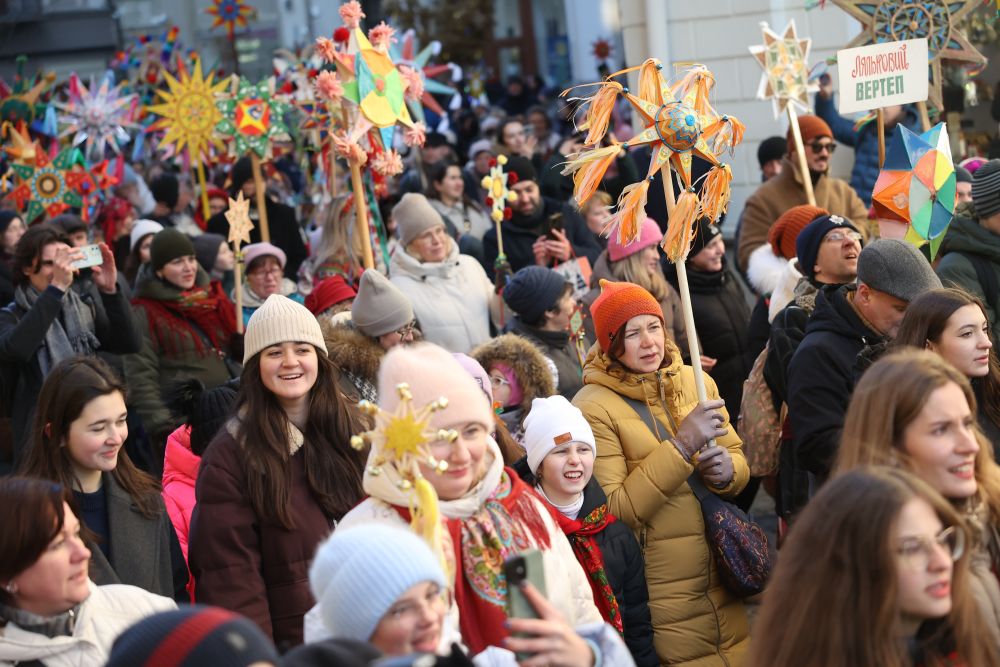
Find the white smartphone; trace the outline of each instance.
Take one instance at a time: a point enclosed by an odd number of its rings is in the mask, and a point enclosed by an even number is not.
[[[80,269],[103,265],[103,259],[100,246],[96,244],[91,244],[78,248],[83,254],[83,258],[77,260],[72,263],[73,268]]]

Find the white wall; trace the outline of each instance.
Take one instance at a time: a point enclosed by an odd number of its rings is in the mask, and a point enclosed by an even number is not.
[[[638,46],[645,55],[631,52],[629,66],[636,65],[644,58],[652,55],[675,62],[694,61],[706,65],[716,76],[715,105],[718,110],[737,117],[748,126],[744,141],[730,162],[734,171],[733,197],[725,232],[731,233],[745,200],[759,186],[759,169],[755,155],[760,141],[772,135],[784,135],[787,130],[787,119],[774,119],[772,103],[755,99],[762,71],[756,60],[749,54],[748,47],[763,42],[759,23],[766,20],[772,29],[780,33],[791,18],[795,20],[799,36],[813,38],[809,64],[814,64],[834,54],[860,32],[861,24],[830,3],[823,9],[805,10],[803,1],[790,0],[619,0],[626,41]],[[853,154],[849,148],[840,145],[833,162],[834,175],[847,176],[853,163]],[[658,18],[651,25],[647,20],[651,15]]]

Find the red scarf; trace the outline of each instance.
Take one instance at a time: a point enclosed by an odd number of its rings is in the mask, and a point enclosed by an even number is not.
[[[199,356],[206,356],[212,350],[221,355],[228,353],[229,341],[236,330],[235,307],[225,294],[219,281],[213,281],[207,286],[195,287],[179,293],[175,300],[165,300],[140,297],[133,300],[133,304],[144,306],[146,313],[150,332],[156,339],[160,350],[168,356],[176,355],[183,347],[183,339],[188,338],[192,341],[196,352]],[[211,345],[211,349],[205,343],[206,335]]]
[[[506,468],[495,490],[475,514],[465,519],[442,518],[449,536],[453,552],[450,556],[456,565],[454,593],[460,616],[460,629],[463,640],[473,656],[491,646],[503,647],[503,641],[509,634],[505,627],[507,587],[502,565],[506,559],[530,548],[550,549],[550,536],[537,504],[542,502],[511,468]],[[411,515],[406,507],[392,506],[409,523]]]
[[[559,512],[555,513],[559,525],[569,540],[577,559],[585,571],[592,589],[594,600],[603,618],[621,634],[623,627],[619,606],[606,574],[603,556],[594,536],[603,531],[607,526],[616,521],[616,517],[608,511],[607,503],[603,503],[582,519],[571,519]]]

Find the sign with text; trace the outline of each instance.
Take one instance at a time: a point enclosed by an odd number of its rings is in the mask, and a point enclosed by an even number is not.
[[[841,50],[837,52],[840,90],[839,101],[839,110],[841,114],[862,111],[867,111],[888,106],[925,101],[928,97],[928,47],[926,38],[902,41],[879,43],[863,47]]]

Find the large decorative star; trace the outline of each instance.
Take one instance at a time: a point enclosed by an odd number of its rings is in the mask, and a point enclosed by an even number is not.
[[[249,215],[250,201],[244,198],[241,190],[235,199],[229,197],[229,207],[224,214],[229,224],[228,242],[233,243],[238,252],[240,244],[250,244],[250,232],[254,226]]]
[[[407,105],[414,119],[420,122],[425,122],[424,106],[440,116],[444,116],[445,112],[433,95],[436,94],[453,96],[459,94],[456,89],[440,82],[434,78],[452,70],[453,64],[429,64],[430,58],[440,53],[441,45],[439,41],[433,41],[423,48],[419,49],[414,29],[409,29],[403,35],[402,46],[398,53],[394,48],[389,54],[405,77],[411,70],[418,76],[422,85],[420,99],[415,99],[411,96],[406,98]]]
[[[750,47],[750,51],[764,70],[757,95],[761,99],[772,99],[776,118],[782,114],[789,103],[797,104],[803,111],[809,112],[808,93],[817,91],[818,86],[809,82],[808,56],[811,46],[811,39],[798,39],[794,19],[788,23],[781,36],[771,30],[765,21],[761,23],[764,43]]]
[[[225,24],[229,41],[233,40],[236,27],[244,28],[248,27],[248,21],[256,15],[256,9],[240,0],[212,0],[212,5],[204,11],[213,16],[214,20],[211,26],[212,29]]]
[[[25,222],[30,223],[43,214],[53,217],[62,213],[71,207],[82,207],[83,201],[77,189],[87,175],[82,168],[75,168],[84,161],[79,149],[72,147],[62,150],[51,163],[46,152],[36,147],[36,160],[34,165],[12,164],[11,168],[20,180],[19,185],[8,195],[25,216]]]
[[[927,38],[929,54],[929,105],[939,109],[943,108],[941,92],[942,84],[941,60],[965,62],[985,65],[986,59],[957,28],[960,21],[982,3],[978,0],[832,0],[835,4],[864,24],[863,31],[844,48],[850,48],[880,43],[913,39]]]
[[[255,85],[241,76],[236,92],[230,95],[224,95],[215,102],[221,118],[215,127],[219,134],[232,137],[236,154],[241,155],[251,150],[263,159],[269,157],[273,140],[288,135],[288,129],[283,119],[288,112],[289,105],[274,95],[269,82],[264,80]]]
[[[83,145],[86,158],[93,162],[102,161],[109,146],[115,154],[120,154],[122,146],[131,139],[125,128],[135,128],[133,121],[138,108],[136,95],[123,95],[123,84],[113,85],[112,77],[106,75],[98,85],[92,77],[89,89],[74,73],[70,78],[68,88],[69,96],[67,102],[52,104],[61,111],[57,120],[62,127],[59,138],[71,137],[71,143],[74,147]]]
[[[207,78],[203,76],[200,60],[196,60],[192,72],[182,66],[177,78],[165,71],[163,73],[168,86],[168,90],[157,90],[161,103],[147,107],[149,111],[161,117],[150,127],[150,131],[165,130],[165,134],[159,144],[169,155],[180,154],[186,149],[194,162],[207,160],[210,146],[221,152],[224,148],[224,142],[215,135],[215,128],[223,118],[216,104],[216,95],[224,92],[228,81],[214,82],[214,73],[209,73]]]

